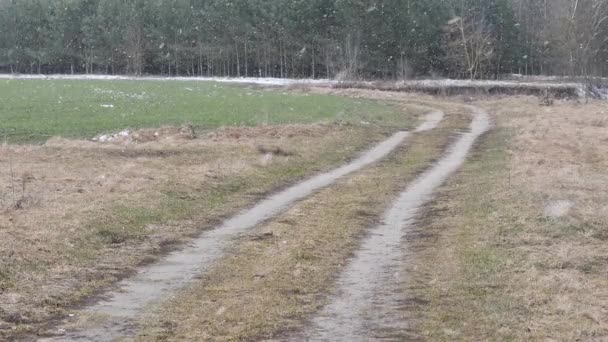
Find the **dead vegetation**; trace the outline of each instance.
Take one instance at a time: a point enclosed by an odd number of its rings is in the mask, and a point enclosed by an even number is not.
[[[408,235],[402,269],[404,280],[402,310],[411,327],[406,331],[385,331],[387,337],[398,339],[481,341],[489,340],[542,341],[603,340],[608,337],[607,255],[605,247],[608,223],[608,180],[605,173],[608,163],[606,120],[608,112],[602,102],[593,102],[588,105],[558,101],[551,106],[540,106],[536,97],[516,97],[475,103],[495,114],[496,127],[478,145],[466,166],[443,187],[423,218]],[[385,174],[396,158],[316,195],[236,244],[234,253],[225,259],[196,285],[173,299],[148,321],[139,340],[250,340],[282,337],[281,332],[301,326],[303,319],[322,306],[337,273],[357,245],[358,237],[376,219],[389,198]],[[414,154],[418,145],[436,146],[419,137],[407,153]],[[353,96],[370,95],[364,90],[333,90]],[[384,98],[400,97],[391,92],[375,95]],[[365,196],[371,190],[378,198]]]
[[[498,81],[467,81],[457,82],[448,80],[426,81],[416,81],[394,82],[379,81],[375,82],[340,82],[332,87],[339,89],[361,89],[376,90],[396,92],[419,93],[440,96],[476,96],[507,95],[511,96],[518,95],[528,95],[541,97],[548,93],[553,97],[563,99],[575,99],[581,96],[583,85],[575,83],[504,82]]]
[[[598,102],[582,105],[571,102],[557,102],[553,107],[539,107],[536,99],[528,98],[511,98],[482,104],[495,114],[496,128],[482,143],[473,157],[460,174],[445,186],[408,242],[411,252],[403,262],[408,284],[404,296],[412,299],[404,310],[411,317],[413,330],[418,338],[437,340],[481,341],[486,340],[540,341],[598,341],[608,339],[608,279],[608,253],[605,247],[608,236],[608,177],[605,172],[608,166],[608,132],[601,124],[608,113],[604,103]]]
[[[157,309],[156,315],[147,318],[139,335],[140,341],[161,340],[177,340],[218,341],[280,339],[287,331],[300,327],[308,316],[323,306],[338,274],[358,246],[358,242],[368,227],[375,225],[386,208],[404,187],[442,153],[453,137],[454,132],[467,126],[470,120],[467,112],[445,106],[449,114],[438,130],[413,136],[408,144],[392,154],[387,160],[357,173],[299,203],[287,212],[238,240],[230,252],[202,277],[201,281],[182,292]]]
[[[44,146],[18,145],[1,145],[0,151],[0,339],[10,339],[28,333],[34,333],[49,319],[65,315],[71,307],[133,271],[136,266],[148,262],[190,237],[220,222],[222,218],[250,205],[270,191],[318,171],[335,167],[369,145],[384,138],[389,131],[379,128],[314,124],[310,125],[266,126],[251,128],[228,128],[196,134],[186,127],[136,131],[127,138],[104,142],[81,141],[52,138]],[[260,145],[272,153],[272,160],[266,160],[260,153]]]

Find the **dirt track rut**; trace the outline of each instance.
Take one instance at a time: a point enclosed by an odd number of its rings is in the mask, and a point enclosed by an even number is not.
[[[296,202],[352,173],[381,160],[403,143],[411,133],[401,131],[382,142],[350,163],[334,170],[317,176],[297,184],[262,201],[252,208],[226,221],[219,227],[203,234],[184,249],[172,253],[159,262],[143,268],[133,277],[118,283],[117,290],[106,294],[106,299],[85,309],[86,313],[101,316],[91,326],[81,331],[71,331],[56,337],[44,339],[41,341],[110,341],[133,332],[137,318],[144,313],[147,306],[165,298],[177,290],[185,286],[223,255],[230,242],[240,234],[284,211]],[[426,115],[424,122],[417,128],[416,132],[432,130],[440,123],[444,115],[442,111],[435,111]]]
[[[288,338],[289,341],[354,341],[387,340],[386,333],[406,331],[407,323],[399,313],[399,283],[400,277],[398,270],[404,246],[402,242],[407,230],[414,222],[420,207],[427,203],[436,189],[465,162],[467,156],[476,140],[489,129],[490,123],[488,114],[476,107],[470,107],[474,115],[470,131],[462,135],[449,149],[443,158],[409,185],[383,217],[383,222],[371,231],[359,250],[338,280],[337,290],[331,298],[329,304],[316,315],[305,329]]]

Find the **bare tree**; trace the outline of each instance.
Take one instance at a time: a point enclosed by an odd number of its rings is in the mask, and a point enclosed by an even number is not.
[[[126,35],[126,51],[128,59],[127,72],[132,74],[141,75],[143,70],[144,50],[144,35],[143,28],[139,25],[134,24],[128,27]]]
[[[346,73],[346,77],[350,78],[356,76],[358,73],[360,60],[361,38],[361,31],[358,30],[354,32],[347,35],[344,46],[345,60],[344,72]]]
[[[469,78],[474,79],[484,75],[483,69],[485,65],[491,58],[493,54],[493,37],[491,32],[483,17],[476,17],[472,15],[467,17],[455,17],[449,21],[446,28],[450,58],[455,63],[460,64]]]
[[[583,69],[582,72],[585,75],[589,75],[594,62],[601,48],[604,41],[600,40],[606,38],[601,34],[605,32],[604,29],[608,23],[608,0],[588,0],[589,2],[583,15],[584,19],[580,21],[581,38],[580,51]]]

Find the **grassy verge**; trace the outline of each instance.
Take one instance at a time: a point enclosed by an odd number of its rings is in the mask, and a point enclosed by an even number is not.
[[[607,315],[608,301],[605,238],[608,216],[606,209],[608,178],[599,168],[608,165],[607,150],[600,142],[608,140],[604,106],[598,102],[585,106],[568,103],[540,109],[535,99],[520,98],[484,103],[496,116],[496,129],[481,142],[471,160],[458,175],[443,188],[410,242],[413,251],[404,262],[409,286],[403,291],[410,300],[405,310],[412,319],[413,330],[418,337],[434,341],[469,341],[494,340],[517,341],[547,341],[604,340],[608,335]],[[558,206],[554,204],[566,202],[572,206]]]
[[[91,138],[100,133],[112,133],[125,129],[136,129],[169,125],[178,126],[184,124],[190,124],[198,128],[212,129],[222,126],[253,126],[261,124],[278,124],[311,123],[322,121],[359,123],[399,116],[399,112],[389,104],[363,99],[355,101],[342,97],[270,90],[257,87],[247,87],[209,82],[153,81],[17,80],[2,80],[0,84],[0,90],[3,100],[0,104],[0,139],[13,143],[40,143],[54,136],[73,138]]]
[[[161,340],[256,340],[277,337],[288,330],[299,327],[305,319],[324,304],[337,274],[358,246],[359,240],[367,228],[377,223],[380,216],[401,189],[441,154],[454,131],[467,126],[470,117],[462,113],[452,113],[437,131],[413,136],[407,147],[402,147],[389,158],[376,166],[368,168],[301,202],[276,219],[255,229],[251,234],[236,241],[229,255],[221,260],[195,284],[171,299],[155,310],[156,314],[146,320],[139,334],[140,341]]]

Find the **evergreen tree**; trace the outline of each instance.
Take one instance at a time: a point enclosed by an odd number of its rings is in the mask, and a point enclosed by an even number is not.
[[[568,0],[370,0],[14,0],[0,0],[0,71],[34,73],[83,73],[233,76],[300,77],[402,78],[433,75],[467,78],[495,78],[505,74],[567,73],[571,75],[607,75],[608,0],[579,0],[576,6],[568,6]]]

